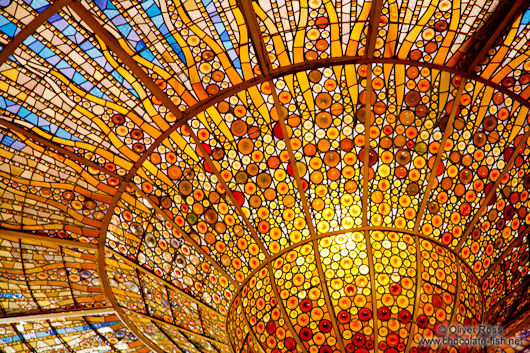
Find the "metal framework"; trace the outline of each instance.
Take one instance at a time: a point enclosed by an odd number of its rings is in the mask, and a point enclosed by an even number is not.
[[[33,34],[38,28],[49,20],[52,16],[60,11],[64,7],[71,3],[74,0],[59,0],[54,2],[39,14],[35,18],[18,33],[9,44],[4,47],[0,53],[0,66],[3,65],[19,46],[23,43],[25,39]]]
[[[295,176],[298,190],[311,236],[302,242],[282,250],[275,257],[308,242],[313,242],[315,249],[317,240],[327,236],[355,231],[363,231],[369,245],[369,232],[373,230],[392,230],[415,235],[418,242],[421,237],[437,242],[433,239],[425,237],[418,232],[429,195],[436,177],[434,170],[443,157],[445,143],[452,132],[452,126],[466,82],[473,80],[483,83],[500,91],[530,109],[530,102],[501,86],[474,74],[475,67],[480,63],[503,30],[521,10],[526,1],[517,0],[466,71],[439,65],[400,59],[384,59],[374,58],[375,42],[382,5],[382,0],[374,1],[370,17],[372,21],[368,35],[366,55],[362,57],[345,57],[324,59],[273,69],[259,28],[257,17],[249,0],[240,0],[240,6],[256,52],[262,75],[233,86],[216,94],[182,112],[152,80],[118,42],[85,7],[75,0],[58,0],[48,7],[20,32],[0,53],[0,65],[7,61],[9,57],[26,38],[31,35],[53,15],[68,5],[105,43],[147,88],[177,117],[177,121],[154,142],[134,165],[124,178],[15,124],[2,120],[0,124],[64,155],[82,164],[117,178],[120,182],[103,223],[98,245],[11,231],[0,231],[0,236],[9,239],[28,239],[56,245],[98,250],[98,268],[104,292],[113,308],[92,309],[59,313],[40,314],[1,318],[0,323],[19,322],[23,317],[25,321],[62,317],[97,315],[115,312],[130,330],[145,344],[157,352],[162,352],[132,324],[119,306],[111,290],[105,267],[105,240],[112,213],[126,187],[144,161],[164,139],[198,113],[231,95],[258,84],[269,82],[280,123]],[[274,83],[275,78],[309,69],[350,64],[369,64],[367,85],[363,176],[363,227],[317,235],[312,221],[309,207],[296,165],[297,161],[291,146],[285,122]],[[368,195],[369,187],[370,113],[372,109],[370,80],[372,73],[372,65],[377,63],[389,63],[433,68],[460,75],[462,79],[440,146],[413,231],[383,227],[368,227]],[[191,239],[187,238],[201,254],[206,256],[217,270],[226,275],[237,288],[236,296],[249,278],[260,268],[268,265],[272,280],[271,256],[259,239],[254,228],[237,203],[233,195],[192,130],[187,126],[205,161],[214,172],[225,189],[228,197],[250,231],[252,236],[267,258],[258,269],[254,270],[241,285],[236,282]],[[458,245],[459,250],[469,235],[480,214],[500,183],[516,156],[515,152],[501,175],[484,200]],[[373,297],[375,301],[375,279],[371,278]],[[337,323],[333,320],[332,325],[339,338]],[[326,303],[330,306],[329,293],[325,291]],[[482,279],[494,269],[493,264]],[[140,271],[145,271],[142,266],[134,265]],[[187,234],[177,227],[185,239]],[[319,266],[322,283],[325,279]],[[421,268],[418,253],[418,273]],[[340,338],[341,350],[346,351]],[[528,131],[523,140],[530,136]],[[290,325],[295,338],[296,334]],[[521,142],[516,150],[520,149]]]

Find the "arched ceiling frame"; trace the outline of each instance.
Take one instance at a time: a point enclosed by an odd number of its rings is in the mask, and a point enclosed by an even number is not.
[[[280,108],[273,82],[275,78],[313,68],[352,64],[390,63],[433,68],[454,73],[464,78],[454,101],[459,101],[466,81],[475,80],[498,90],[525,106],[530,108],[530,103],[514,93],[501,86],[474,74],[474,67],[481,62],[495,41],[505,28],[529,1],[517,0],[512,5],[499,26],[491,24],[500,17],[493,15],[483,28],[496,28],[492,34],[480,35],[489,39],[468,69],[464,70],[433,64],[397,59],[377,59],[373,57],[375,36],[370,35],[377,30],[378,22],[373,20],[369,34],[367,56],[361,57],[346,57],[325,59],[273,69],[270,64],[257,23],[257,19],[250,1],[242,0],[241,4],[262,71],[262,75],[233,86],[214,95],[182,112],[169,99],[139,67],[136,63],[119,45],[115,38],[110,35],[83,5],[74,0],[60,0],[53,3],[19,33],[0,53],[0,65],[5,62],[18,46],[40,26],[64,7],[68,6],[84,20],[89,26],[128,67],[151,92],[159,98],[177,117],[177,121],[156,140],[134,165],[125,177],[118,176],[102,167],[83,158],[49,141],[13,124],[2,121],[3,125],[27,137],[45,145],[87,166],[119,178],[120,182],[106,216],[101,232],[98,247],[98,270],[102,279],[104,290],[120,318],[145,344],[155,351],[160,352],[159,347],[154,347],[148,339],[131,324],[113,297],[104,267],[106,230],[113,210],[125,189],[141,165],[155,148],[167,137],[199,112],[235,93],[249,87],[266,82],[271,84],[276,109]],[[300,177],[294,167],[298,189],[301,196],[308,225],[312,228],[311,239],[314,240],[331,234],[321,234],[317,236],[309,216],[308,207],[300,181]],[[60,239],[45,240],[43,236],[31,235],[43,241],[68,246],[74,246],[75,241]],[[250,229],[265,255],[270,256],[257,237],[247,217],[238,209],[239,214]],[[472,222],[476,223],[481,212],[497,188],[493,187],[486,197],[480,209],[475,215]],[[419,231],[419,223],[428,199],[424,196],[413,233]],[[376,0],[370,19],[377,18],[382,6],[382,1]],[[6,238],[17,238],[25,233],[12,232],[3,234]],[[369,139],[365,139],[364,154],[366,161],[369,153]],[[458,245],[459,250],[471,231],[469,228]],[[368,177],[363,184],[364,198],[367,198]],[[291,147],[288,154],[292,163],[297,164]],[[454,121],[457,109],[454,105],[449,120]],[[368,111],[372,110],[372,103],[368,97],[366,105]],[[437,154],[435,165],[440,162],[443,150]],[[285,121],[280,119],[282,130],[286,137]],[[429,181],[428,191],[433,186],[434,172]],[[78,247],[94,248],[92,244],[83,244],[79,243]],[[367,225],[366,212],[363,212],[363,226]],[[450,131],[444,132],[444,142],[448,138]],[[363,210],[366,211],[367,200],[363,200]],[[367,175],[368,163],[365,163],[364,175]],[[207,162],[212,165],[211,160],[206,156]],[[528,132],[523,141],[530,137]],[[369,119],[367,119],[367,131],[369,128]],[[502,173],[506,173],[509,168],[505,168]],[[229,197],[234,201],[231,191]],[[495,267],[496,263],[491,266],[490,270]],[[355,230],[363,230],[364,226]],[[366,226],[366,233],[370,231]]]

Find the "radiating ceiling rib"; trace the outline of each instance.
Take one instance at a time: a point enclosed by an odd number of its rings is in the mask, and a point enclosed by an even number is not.
[[[447,141],[453,132],[453,124],[460,104],[460,100],[463,94],[465,85],[467,82],[467,78],[463,77],[461,81],[454,99],[453,104],[446,127],[439,145],[439,149],[437,153],[429,175],[429,180],[426,188],[424,192],[424,196],[420,205],[414,227],[414,231],[419,231],[428,200],[429,201],[431,190],[434,186],[434,182],[437,177],[437,170],[442,158],[445,153],[445,146]]]
[[[311,237],[316,236],[316,231],[314,227],[309,206],[299,173],[297,166],[297,161],[294,154],[285,122],[287,117],[283,115],[283,110],[282,110],[274,80],[271,78],[267,81],[270,87],[274,105],[278,118],[285,143],[296,184],[296,186],[304,212],[305,218]],[[241,10],[250,33],[252,43],[256,52],[256,57],[263,75],[269,76],[273,70],[265,44],[258,23],[258,18],[253,8],[252,1],[246,0],[239,0]]]
[[[258,64],[261,70],[261,74],[267,76],[269,75],[272,69],[270,59],[262,35],[261,31],[259,28],[259,23],[258,18],[253,8],[253,2],[250,0],[238,0],[239,7],[243,15],[247,29],[250,35],[252,43],[254,47]]]
[[[448,322],[447,328],[455,327],[454,326],[459,323],[456,320],[456,314],[459,310],[460,302],[460,295],[462,283],[461,267],[457,265],[457,284],[455,298],[455,303],[453,306],[453,310],[449,319]],[[451,333],[448,328],[443,334],[443,338],[446,339]],[[440,353],[445,345],[440,344],[438,348],[437,352]]]
[[[362,172],[363,177],[362,218],[362,226],[368,226],[368,203],[370,179],[369,176],[370,167],[369,163],[370,145],[371,114],[373,105],[376,102],[372,102],[372,85],[373,63],[371,62],[366,64],[367,70],[365,94],[366,100],[365,104],[364,125],[364,140]],[[369,60],[374,58],[375,47],[378,34],[378,30],[382,8],[383,0],[374,0],[372,3],[370,13],[370,25],[368,28],[367,38],[365,50],[365,57]],[[375,346],[377,351],[377,340],[376,338]],[[372,267],[370,271],[374,271]]]
[[[413,319],[413,320],[417,320],[418,315],[418,311],[421,299],[421,290],[422,286],[420,285],[421,279],[421,273],[423,272],[422,257],[420,242],[420,237],[416,235],[415,239],[416,253],[416,288],[414,300],[414,306],[411,314]],[[409,338],[404,352],[410,352],[410,348],[414,340],[414,335],[416,327],[415,325],[411,325],[409,336]]]
[[[18,231],[8,230],[4,229],[0,229],[0,238],[3,238],[13,240],[29,240],[38,241],[47,244],[58,245],[68,247],[83,249],[95,250],[99,247],[95,244],[66,239],[55,237],[57,238]]]
[[[273,79],[269,83],[274,103],[274,108],[276,111],[285,143],[296,184],[296,186],[300,199],[304,213],[305,219],[309,232],[312,237],[316,235],[316,231],[314,225],[309,205],[302,182],[297,164],[299,164],[295,157],[287,127],[286,122],[287,117],[283,115],[277,91]]]
[[[362,180],[363,184],[362,209],[362,226],[367,227],[369,222],[368,217],[368,208],[370,180],[370,165],[369,161],[370,147],[371,116],[374,102],[372,102],[372,82],[373,68],[374,62],[366,63],[367,68],[365,94],[364,137]],[[383,0],[373,0],[370,12],[370,25],[368,29],[365,51],[365,57],[369,60],[374,58],[375,48],[383,2]],[[363,232],[367,248],[368,260],[372,306],[374,309],[377,304],[375,270],[373,262],[373,255],[371,243],[371,233],[368,229]],[[378,323],[374,311],[373,316],[374,348],[375,353],[379,353],[378,332]]]
[[[289,160],[291,165],[296,183],[297,190],[303,207],[306,222],[312,239],[316,236],[316,231],[314,227],[309,206],[298,169],[298,164],[293,151],[285,121],[287,117],[282,115],[283,113],[274,81],[272,78],[269,82],[270,87],[275,109],[279,120],[280,126],[289,156]],[[250,30],[251,37],[257,56],[257,60],[264,75],[269,75],[272,70],[271,64],[269,58],[263,38],[258,26],[258,18],[252,6],[252,1],[246,0],[240,0],[241,7],[244,15],[245,21]],[[316,265],[321,282],[326,305],[331,311],[333,307],[330,298],[325,277],[323,273],[322,266],[319,260],[318,245],[315,240],[314,246],[314,250],[316,257]],[[346,353],[346,351],[342,337],[336,321],[336,315],[330,311],[330,320],[342,353]],[[289,327],[294,338],[298,336],[291,324]],[[276,286],[275,281],[271,285]],[[291,320],[287,317],[286,320]]]
[[[110,344],[107,339],[102,336],[97,330],[93,328],[91,324],[86,320],[85,316],[79,317],[91,328],[95,335],[96,335],[110,347],[113,352],[117,352],[113,344]],[[75,305],[79,304],[75,296],[74,290],[73,290],[71,281],[68,281],[68,286],[70,293]],[[49,326],[53,329],[56,336],[58,336],[65,346],[67,346],[70,351],[72,351],[71,347],[64,340],[61,335],[57,334],[57,331],[53,327],[49,320],[48,321]],[[62,246],[60,250],[62,255],[62,260],[63,266],[67,273],[66,275],[68,279],[70,275],[65,259]],[[96,257],[97,259],[97,254]]]
[[[320,250],[319,245],[317,239],[315,239],[311,242],[313,243],[312,247],[315,255],[315,263],[320,279],[321,279],[322,291],[328,310],[330,310],[329,314],[330,320],[338,342],[341,352],[346,353],[346,348],[344,344],[344,340],[341,334],[339,327],[337,323],[337,316],[334,311],[334,307],[330,297],[329,290],[329,284],[327,283],[325,275],[323,270],[322,261],[320,255]],[[378,352],[377,345],[374,349],[376,353]],[[374,332],[377,332],[376,327],[374,324]],[[372,276],[374,274],[371,272]]]
[[[506,295],[500,300],[491,307],[488,310],[485,314],[486,318],[487,317],[493,313],[498,307],[502,305],[515,293],[520,289],[525,287],[526,286],[530,285],[530,277],[526,277],[528,278],[514,288],[513,289],[513,290]]]
[[[30,36],[35,33],[38,28],[49,20],[54,14],[58,13],[61,9],[69,4],[75,0],[59,0],[52,3],[27,25],[15,36],[11,42],[4,47],[0,53],[0,66],[2,66],[20,45]]]
[[[435,173],[436,167],[442,159],[437,157],[439,156],[442,157],[444,148],[444,144],[442,144],[438,153],[436,157],[436,161],[433,166],[433,170],[431,173],[431,178],[428,185],[432,187],[432,185],[431,181],[435,181],[432,178]],[[497,184],[496,186],[492,188],[486,197],[480,209],[478,210],[473,219],[474,223],[471,224],[475,224],[478,216],[481,212],[484,206],[487,202],[492,196],[495,191]],[[365,134],[366,134],[366,138],[365,142],[368,146],[365,150],[365,163],[366,171],[369,167],[368,162],[369,151],[369,129],[366,129]],[[457,94],[458,99],[455,99],[455,104],[452,109],[456,112],[456,108],[455,108],[459,103],[460,99],[458,98],[462,95],[463,87],[465,86],[466,80],[464,79],[461,84],[458,91],[461,94]],[[371,99],[371,94],[367,94],[367,120],[369,123],[369,117],[371,110],[371,105],[373,102],[368,103]],[[460,248],[471,230],[469,230],[473,227],[470,227],[466,232],[462,238],[458,246],[458,248]],[[487,45],[483,48],[475,61],[478,61],[479,57],[484,56],[490,48],[486,49]],[[184,121],[194,115],[195,114],[184,114],[180,117],[179,121]],[[427,202],[426,198],[428,196],[425,196],[425,197],[422,201],[422,204],[421,211],[422,209],[421,216],[425,210],[426,202]],[[473,76],[471,72],[476,65],[471,64],[473,65],[470,66],[470,71],[469,76],[463,76],[464,78],[467,77],[473,78]],[[415,224],[415,231],[419,230],[419,226],[420,214],[418,214],[418,217],[417,224]],[[293,156],[293,158],[291,161],[291,163],[295,162],[295,164],[293,164],[293,169],[296,169],[296,165],[296,161]],[[220,99],[218,98],[222,96],[221,95],[217,95],[213,97],[212,96],[212,101],[215,101],[215,99]],[[495,40],[491,36],[489,41],[488,42],[490,46]],[[204,110],[204,108],[202,107],[195,107],[194,105],[193,109],[197,109],[197,111]],[[364,197],[368,197],[368,189],[365,190],[365,195],[362,196]],[[258,28],[254,33],[255,34],[259,34],[261,37],[261,35]],[[375,60],[371,61],[367,61],[371,66],[372,64],[371,63],[377,61]],[[289,70],[293,70],[294,67],[289,67],[285,72]],[[365,175],[366,183],[368,183],[367,178],[367,174],[368,176],[367,172]],[[265,77],[270,79],[274,76],[270,75]],[[268,81],[273,81],[264,79],[261,81],[265,82]],[[367,80],[369,87],[370,85],[371,80]],[[222,91],[223,94],[229,94],[227,93],[228,89],[226,92]],[[453,114],[452,120],[454,120],[455,116],[454,115],[456,114]],[[499,30],[503,28],[503,26],[499,26]],[[266,55],[266,49],[265,52],[265,57],[268,58],[268,55]],[[364,212],[365,218],[368,212]],[[493,266],[492,266],[488,272],[488,273],[492,270]],[[306,218],[308,214],[309,216],[309,212],[306,212]],[[526,140],[527,135],[525,133],[525,139],[523,140]],[[278,70],[273,75],[277,75]],[[275,86],[271,82],[271,87]],[[240,88],[237,88],[233,90],[236,91]],[[522,3],[522,1],[518,1],[517,3]],[[288,137],[286,137],[286,141],[288,142]],[[60,2],[61,1],[54,3],[54,5]],[[267,72],[266,75],[270,74],[270,72]],[[362,222],[365,226],[367,223]],[[320,65],[324,65],[321,61]],[[422,66],[421,65],[417,63],[414,64]],[[285,121],[283,124],[284,128],[285,126]],[[285,130],[284,132],[284,136],[288,136],[285,134]],[[133,170],[130,174],[134,174]],[[528,103],[524,102],[527,103],[524,105],[528,106]],[[448,69],[447,69],[446,71],[452,71]],[[307,207],[307,200],[305,204]],[[517,7],[514,4],[514,8]],[[512,92],[511,95],[515,95]],[[503,178],[499,178],[500,181]],[[427,190],[430,190],[429,186]],[[427,191],[425,195],[428,195]],[[428,66],[427,64],[423,66]],[[119,195],[117,197],[119,200]],[[252,36],[252,32],[251,30],[251,34]],[[444,132],[444,136],[445,138],[445,134]],[[364,190],[364,186],[363,184],[363,188]],[[517,98],[521,99],[520,97]],[[288,145],[290,146],[289,142]],[[251,3],[250,6],[252,6]],[[258,82],[258,80],[255,81]],[[378,21],[373,21],[376,22]],[[268,65],[267,68],[269,67]],[[370,69],[369,72],[371,71]],[[517,148],[516,151],[518,150]],[[372,269],[373,271],[373,266]],[[459,278],[460,280],[460,275]]]
[[[73,2],[70,6],[95,33],[102,38],[108,46],[129,69],[146,88],[150,90],[152,94],[160,100],[168,110],[178,118],[182,117],[182,112],[164,91],[160,88],[128,53],[122,48],[117,40],[93,17],[91,13],[80,4]],[[257,235],[256,231],[246,216],[237,203],[230,189],[226,188],[225,192],[229,198],[233,203],[239,214],[249,229],[253,238],[258,245],[264,252],[265,256],[268,256],[268,252],[264,248],[262,243]],[[220,173],[209,157],[201,143],[194,133],[193,129],[189,129],[196,145],[202,151],[203,157],[219,179],[220,184],[225,182],[220,176]]]
[[[111,307],[101,307],[99,308],[90,308],[79,310],[73,310],[57,311],[46,313],[33,314],[15,315],[0,318],[0,324],[18,323],[23,321],[28,322],[34,321],[51,320],[70,318],[74,317],[89,316],[95,316],[109,314],[114,314],[115,310]]]
[[[26,347],[33,353],[37,353],[35,349],[27,342],[24,336],[20,331],[15,323],[12,323],[11,325],[13,329]]]
[[[269,276],[272,285],[272,289],[275,298],[278,298],[277,303],[278,308],[280,309],[281,315],[285,318],[285,322],[291,334],[296,333],[292,323],[285,309],[285,307],[279,293],[274,276],[274,270],[273,272],[272,262],[269,262],[267,265]],[[305,346],[301,341],[298,335],[294,334],[293,338],[302,351],[302,353],[309,353]],[[251,276],[248,277],[251,278]]]
[[[84,6],[76,2],[72,2],[69,7],[91,28],[93,32],[103,40],[109,49],[113,51],[132,72],[138,79],[145,78],[143,84],[149,89],[154,89],[153,94],[157,93],[159,89],[149,77],[127,53],[119,44],[116,38],[112,36]],[[105,295],[115,310],[118,316],[129,330],[138,337],[141,342],[154,351],[158,353],[164,352],[149,339],[132,323],[119,305],[113,294],[106,272],[105,261],[105,246],[107,230],[110,223],[113,212],[108,212],[103,221],[100,233],[98,247],[98,256],[97,265],[103,291]],[[138,169],[156,146],[151,146],[133,166],[125,178],[121,182],[118,187],[111,203],[108,210],[113,210],[117,205],[126,187]],[[167,96],[163,95],[159,99],[164,102],[168,100],[171,102]]]
[[[55,328],[51,323],[51,322],[47,320],[46,322],[50,329],[57,338],[61,343],[63,347],[65,347],[68,352],[73,353],[75,352],[73,350],[64,339],[62,335],[59,334]]]
[[[133,310],[136,314],[145,318],[150,318],[151,323],[161,332],[165,335],[168,340],[174,345],[176,349],[180,351],[180,348],[167,333],[162,330],[159,325],[153,318],[150,313],[151,309],[149,305],[147,305],[147,302],[145,297],[144,288],[140,288],[139,292],[140,292],[142,302],[145,303],[145,309],[147,313],[147,315],[139,313],[138,311],[134,310]],[[138,268],[134,267],[134,272],[136,276],[141,282]],[[171,317],[173,317],[172,314]]]

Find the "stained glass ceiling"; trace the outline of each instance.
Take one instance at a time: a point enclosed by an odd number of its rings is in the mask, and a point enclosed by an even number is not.
[[[320,0],[298,1],[204,0],[170,1],[0,0],[0,350],[6,352],[166,352],[189,353],[468,352],[470,347],[419,346],[421,337],[445,337],[439,325],[503,325],[508,336],[520,338],[521,345],[488,347],[487,351],[512,352],[527,349],[530,329],[530,288],[529,261],[530,117],[530,3],[526,1],[358,1]]]

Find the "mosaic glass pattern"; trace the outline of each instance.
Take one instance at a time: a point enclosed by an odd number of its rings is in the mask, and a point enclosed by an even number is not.
[[[498,347],[491,351],[524,351],[530,327],[528,296],[529,271],[530,107],[530,9],[525,1],[314,0],[302,1],[199,0],[93,1],[0,0],[0,323],[0,350],[8,352],[104,352],[315,353],[422,352],[468,353],[468,347],[422,347],[421,338],[442,337],[441,325],[475,325],[481,322],[503,325],[526,342],[519,347]],[[60,320],[61,314],[73,311],[80,314]]]

